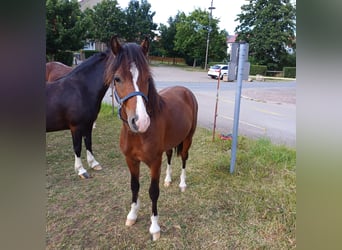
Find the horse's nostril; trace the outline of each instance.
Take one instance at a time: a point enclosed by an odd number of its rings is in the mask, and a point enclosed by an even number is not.
[[[137,116],[139,115],[134,115],[133,118],[132,116],[130,120],[129,118],[129,124],[131,128],[134,132],[137,132],[138,131],[138,127],[136,123],[137,122],[139,117]]]

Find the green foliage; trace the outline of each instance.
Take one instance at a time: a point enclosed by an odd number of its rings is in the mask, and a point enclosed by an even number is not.
[[[81,49],[84,45],[85,35],[86,34],[85,29],[81,22],[83,15],[80,9],[79,4],[76,0],[65,1],[63,0],[46,0],[46,54],[49,54],[53,55],[60,51],[72,50],[73,51]]]
[[[196,64],[204,65],[206,50],[208,32],[210,29],[210,40],[208,52],[208,56],[209,60],[220,61],[227,56],[226,53],[226,31],[218,31],[218,24],[219,20],[212,18],[210,19],[208,11],[199,9],[196,9],[187,16],[182,12],[178,14],[179,21],[176,24],[176,32],[174,44],[175,45],[174,49],[179,52],[184,54],[187,64],[192,64],[196,66]]]
[[[91,32],[92,36],[91,36],[94,40],[99,41],[104,43],[108,43],[111,37],[116,34],[122,36],[125,32],[125,15],[123,11],[119,6],[117,0],[103,0],[94,6],[93,10],[88,10],[87,13],[88,18],[92,21],[92,28]]]
[[[125,28],[125,37],[126,41],[131,42],[136,42],[140,43],[145,37],[153,38],[156,34],[152,31],[157,29],[157,24],[153,23],[153,18],[156,12],[151,12],[150,7],[151,9],[151,4],[146,0],[140,0],[141,2],[137,0],[131,0],[128,6],[125,10],[125,25],[123,25]]]
[[[85,58],[86,59],[99,52],[100,51],[94,50],[85,50],[83,51]]]
[[[69,51],[58,51],[55,55],[54,60],[60,62],[61,62],[66,65],[71,66],[72,66],[73,62],[73,52]]]
[[[153,23],[153,17],[156,13],[150,11],[151,5],[145,0],[138,1],[136,0],[131,0],[127,8],[123,11],[120,7],[117,0],[104,0],[97,4],[91,9],[87,8],[84,12],[81,12],[79,4],[77,0],[72,0],[68,1],[62,0],[46,0],[46,54],[53,55],[60,51],[70,50],[75,51],[83,48],[86,40],[103,42],[107,43],[113,35],[117,35],[124,40],[134,42],[141,42],[147,35],[151,40],[154,36],[153,30],[156,30],[157,25]]]
[[[164,24],[160,24],[159,30],[160,34],[160,39],[158,44],[161,55],[169,57],[183,57],[184,55],[185,54],[175,49],[175,38],[177,30],[176,31],[176,26],[180,21],[180,12],[178,12],[176,16],[173,18],[174,17],[169,17],[168,22],[168,26]]]
[[[284,77],[291,78],[296,78],[296,67],[284,67],[283,70],[284,74]]]
[[[241,24],[237,26],[235,30],[238,34],[238,40],[244,40],[248,42],[250,55],[254,58],[254,62],[263,65],[267,65],[269,70],[281,70],[283,66],[289,66],[284,64],[286,61],[287,47],[295,48],[296,12],[296,8],[287,0],[276,0],[272,1],[266,0],[250,0],[248,4],[241,7],[242,11],[236,20]]]
[[[256,75],[259,74],[264,76],[266,75],[267,67],[268,66],[262,65],[255,65],[251,64],[250,67],[250,73],[248,74],[252,75]]]

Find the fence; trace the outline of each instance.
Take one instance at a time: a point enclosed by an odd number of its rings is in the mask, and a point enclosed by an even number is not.
[[[150,56],[149,57],[149,61],[151,62],[155,62],[171,64],[185,64],[185,60],[182,58],[166,57]]]

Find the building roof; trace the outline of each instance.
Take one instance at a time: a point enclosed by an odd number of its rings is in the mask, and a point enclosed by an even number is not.
[[[228,35],[227,38],[227,43],[232,43],[236,42],[236,37],[237,39],[238,34],[233,34],[235,35]]]

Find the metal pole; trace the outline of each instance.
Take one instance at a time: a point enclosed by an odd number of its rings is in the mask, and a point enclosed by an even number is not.
[[[204,69],[206,70],[207,69],[207,65],[208,55],[209,45],[210,33],[212,29],[211,28],[211,22],[212,14],[212,10],[216,8],[214,7],[213,6],[213,0],[211,2],[211,6],[209,8],[210,12],[209,17],[209,22],[208,33],[207,37],[206,52],[205,61],[205,65]]]
[[[246,43],[241,43],[239,46],[239,55],[238,68],[237,83],[236,87],[235,104],[234,116],[233,131],[233,137],[231,154],[230,173],[234,172],[235,163],[236,159],[236,154],[238,138],[238,127],[239,119],[240,107],[241,93],[242,83],[244,68],[243,68],[246,61],[247,61],[248,55],[247,56],[248,50],[248,44]]]

